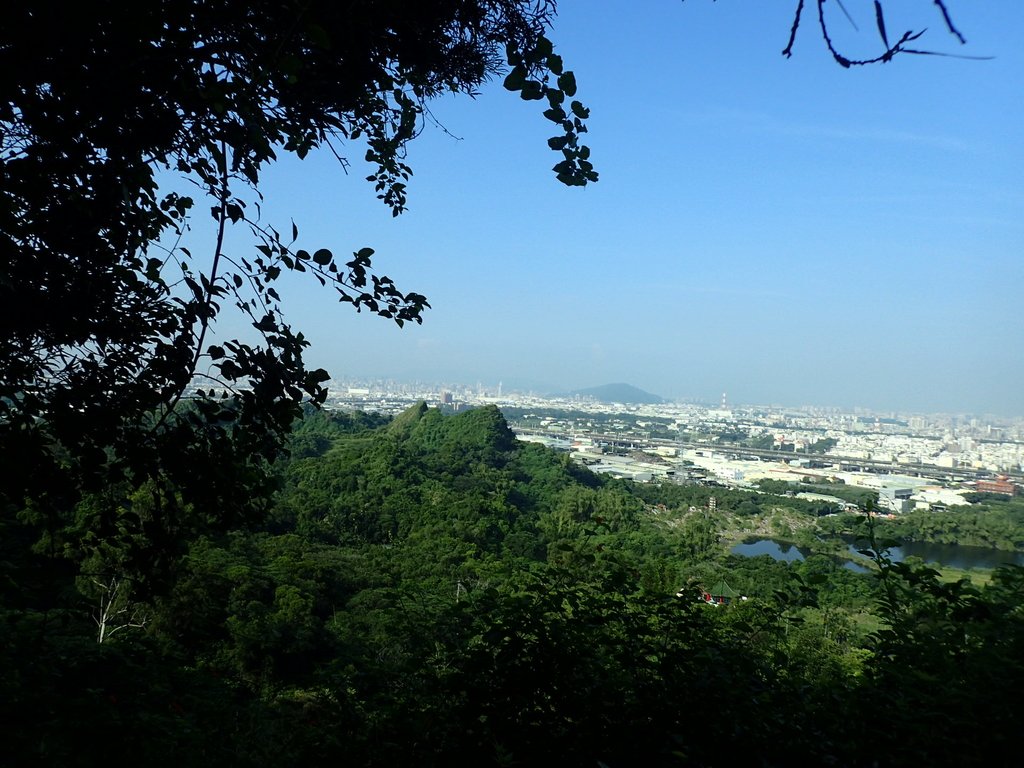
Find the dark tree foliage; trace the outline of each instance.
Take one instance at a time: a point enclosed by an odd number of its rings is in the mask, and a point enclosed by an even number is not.
[[[284,270],[306,273],[348,303],[399,323],[419,321],[428,301],[371,271],[371,248],[361,248],[349,259],[296,248],[297,226],[283,234],[260,217],[260,173],[283,153],[364,151],[375,193],[396,215],[404,210],[410,169],[404,160],[405,145],[420,131],[428,99],[446,92],[473,93],[487,79],[509,70],[506,86],[528,100],[542,100],[559,133],[548,143],[560,153],[555,173],[564,184],[582,185],[597,178],[579,140],[587,110],[574,97],[576,82],[544,34],[555,9],[553,3],[515,0],[447,0],[443,2],[209,2],[170,0],[125,5],[109,1],[64,7],[59,14],[43,3],[20,3],[5,14],[0,41],[0,503],[46,531],[51,552],[90,549],[115,539],[131,546],[136,564],[159,562],[159,548],[212,525],[233,525],[258,513],[267,495],[267,471],[304,400],[322,403],[327,373],[303,365],[304,338],[283,317],[274,284]],[[210,330],[221,310],[233,307],[248,319],[261,342],[209,342]],[[193,211],[212,214],[217,237],[200,251],[178,246]],[[224,247],[230,226],[249,232],[249,252]],[[69,526],[68,513],[88,493],[91,511]],[[190,195],[166,191],[160,184],[174,178]]]
[[[725,556],[725,545],[691,555],[694,533],[642,503],[628,486],[593,474],[540,445],[515,442],[495,408],[448,416],[416,406],[387,425],[364,415],[313,414],[294,431],[296,443],[314,436],[328,440],[328,450],[288,461],[273,520],[262,529],[193,539],[167,592],[140,605],[149,621],[98,644],[86,628],[23,622],[0,621],[0,717],[24,723],[0,743],[0,763],[83,765],[130,760],[143,765],[516,765],[611,765],[1003,765],[1020,719],[1023,568],[998,570],[987,587],[942,582],[932,570],[892,562],[869,533],[878,575],[854,574],[819,554],[799,564]],[[696,599],[698,588],[724,579],[748,599],[713,608]],[[854,626],[854,618],[871,622],[871,631]]]

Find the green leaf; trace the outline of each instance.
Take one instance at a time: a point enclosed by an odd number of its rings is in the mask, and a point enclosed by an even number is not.
[[[309,372],[307,375],[307,381],[317,384],[330,380],[330,374],[325,370],[321,368]]]
[[[526,83],[526,72],[524,68],[516,65],[506,77],[503,84],[506,90],[515,91],[522,90]]]
[[[553,54],[553,44],[549,39],[542,35],[537,38],[536,47],[528,53],[528,58],[537,62],[544,61]]]
[[[524,100],[538,100],[543,98],[545,90],[539,81],[526,81],[521,91],[521,98]]]
[[[331,47],[331,43],[329,35],[323,27],[317,24],[310,24],[307,28],[306,32],[311,42],[320,47],[326,49]]]
[[[543,112],[543,115],[549,120],[553,122],[560,123],[565,118],[566,114],[560,107],[553,107]]]
[[[271,332],[276,330],[277,326],[272,315],[268,313],[261,318],[258,322],[253,323],[253,327],[260,331]]]
[[[506,59],[509,65],[515,66],[520,64],[522,60],[522,57],[518,49],[513,42],[506,43]]]
[[[154,258],[148,258],[145,273],[146,278],[154,282],[160,281],[160,269],[163,263],[159,260]]]
[[[567,71],[558,77],[558,86],[567,96],[571,97],[576,94],[577,86],[574,74],[572,71]]]
[[[585,107],[581,102],[575,100],[571,102],[570,107],[573,113],[577,118],[586,119],[590,117],[590,110]]]

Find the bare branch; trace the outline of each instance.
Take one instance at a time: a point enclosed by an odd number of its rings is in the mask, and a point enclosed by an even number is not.
[[[853,18],[847,10],[842,0],[835,0],[843,13],[851,25],[855,30],[859,32],[859,28]]]
[[[799,27],[804,6],[804,0],[799,0],[795,13],[793,22],[791,27],[789,39],[786,46],[781,53],[788,58],[792,56],[792,50]]]
[[[966,40],[964,37],[954,25],[945,4],[944,0],[934,0],[934,3],[940,10],[948,30],[952,34],[957,37],[961,44],[966,44]]]
[[[905,32],[894,44],[890,44],[884,17],[882,0],[874,0],[875,18],[878,31],[885,48],[884,52],[875,57],[860,59],[851,59],[839,52],[831,37],[824,10],[826,0],[816,0],[821,36],[834,60],[844,68],[889,62],[898,54],[931,55],[980,60],[991,58],[982,56],[966,56],[907,48],[906,44],[922,37],[926,30]],[[787,44],[781,53],[788,58],[792,56],[792,51],[802,18],[805,0],[798,0]],[[963,44],[966,40],[953,23],[944,0],[932,0],[941,12],[947,29]],[[835,1],[853,27],[859,31],[859,28],[841,0]]]

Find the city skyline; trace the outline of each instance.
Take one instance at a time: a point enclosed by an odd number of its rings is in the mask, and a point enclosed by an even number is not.
[[[497,407],[520,438],[545,443],[558,450],[584,451],[586,465],[608,464],[599,447],[610,446],[676,456],[685,448],[720,464],[724,456],[725,483],[764,474],[764,462],[786,465],[819,461],[857,473],[890,475],[912,473],[939,481],[1009,477],[1024,479],[1024,418],[1009,419],[975,414],[923,414],[786,405],[731,403],[725,392],[718,402],[629,402],[506,391],[499,385],[379,381],[330,381],[327,409],[369,411],[392,417],[427,406],[458,411],[483,407]],[[645,481],[677,466],[650,467],[644,459],[617,457],[605,470]],[[862,474],[845,480],[858,484]]]
[[[612,405],[613,401],[575,394],[577,390],[595,389],[607,385],[633,384],[626,382],[610,382],[592,387],[579,387],[558,391],[548,388],[518,385],[515,378],[493,380],[473,379],[475,380],[382,377],[353,375],[349,377],[334,377],[324,385],[336,396],[344,396],[347,390],[365,390],[368,396],[415,392],[437,395],[445,393],[478,397],[483,396],[493,399],[526,397],[553,401],[569,401],[575,397],[581,401]],[[665,406],[690,405],[711,409],[723,408],[740,410],[773,409],[855,415],[918,417],[976,420],[988,418],[1000,423],[1024,423],[1024,413],[1009,414],[961,409],[942,411],[874,407],[863,404],[848,405],[833,403],[804,402],[792,400],[769,401],[736,399],[728,392],[687,394],[670,397],[660,393],[643,391],[661,397]],[[630,407],[658,407],[653,403],[619,401],[619,404]]]
[[[287,318],[312,341],[306,360],[336,376],[504,381],[550,392],[623,380],[668,398],[716,396],[724,389],[739,402],[785,402],[923,412],[1024,413],[1021,290],[1024,285],[1024,107],[1016,96],[1024,59],[1017,42],[1024,31],[1024,6],[1010,1],[950,8],[969,45],[960,47],[927,2],[889,20],[891,29],[928,27],[923,49],[995,58],[984,61],[902,55],[889,64],[845,70],[833,63],[813,25],[801,30],[792,60],[780,57],[792,21],[790,4],[762,4],[741,10],[711,3],[630,4],[609,2],[562,2],[550,37],[579,82],[579,98],[593,111],[586,138],[602,180],[586,189],[565,189],[552,178],[547,125],[536,102],[522,102],[493,82],[476,100],[442,99],[431,104],[433,119],[410,148],[409,212],[394,220],[365,182],[358,143],[345,149],[353,165],[348,176],[333,158],[283,159],[266,174],[264,217],[285,232],[292,217],[300,229],[298,248],[376,249],[375,267],[403,289],[424,293],[432,305],[421,326],[401,328],[340,306],[303,275],[289,275],[280,286]],[[832,21],[837,43],[853,53],[871,53],[878,43],[869,4],[850,6],[859,34],[839,14]],[[246,330],[227,318],[218,329],[226,337]]]

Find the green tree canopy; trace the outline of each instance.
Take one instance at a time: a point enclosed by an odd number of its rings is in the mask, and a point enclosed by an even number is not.
[[[461,0],[412,4],[394,1],[357,3],[166,0],[129,6],[109,1],[65,8],[57,18],[43,3],[21,3],[6,16],[0,35],[0,446],[0,502],[17,509],[32,498],[38,520],[53,532],[83,490],[103,493],[86,527],[137,535],[174,517],[175,534],[218,518],[227,522],[250,515],[266,493],[260,485],[303,401],[323,402],[327,373],[304,366],[305,338],[286,323],[274,284],[283,271],[303,272],[335,291],[340,300],[397,322],[420,321],[428,300],[372,272],[370,247],[342,259],[325,247],[312,252],[296,248],[297,226],[283,234],[260,218],[260,174],[283,153],[364,151],[375,193],[397,215],[404,209],[410,172],[403,149],[420,131],[426,102],[447,91],[471,94],[488,79],[508,71],[506,86],[528,100],[542,101],[546,118],[556,124],[557,179],[572,186],[597,180],[580,137],[588,111],[574,97],[577,84],[545,35],[555,4],[502,0]],[[222,309],[232,306],[246,317],[261,341],[210,343],[209,330]],[[210,210],[217,235],[200,253],[177,245],[194,210]],[[228,253],[223,244],[231,226],[249,232],[251,251]],[[140,516],[119,500],[145,486],[152,511]],[[193,194],[164,191],[159,182],[177,176]]]

